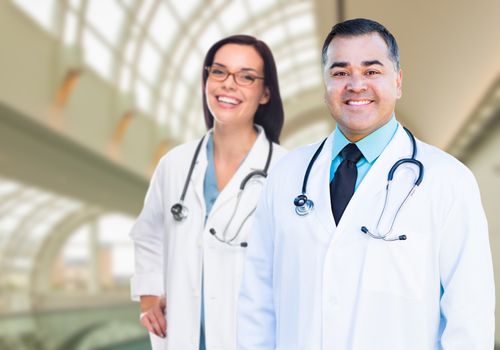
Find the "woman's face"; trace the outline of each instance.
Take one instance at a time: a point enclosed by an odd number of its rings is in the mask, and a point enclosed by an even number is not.
[[[214,124],[242,127],[253,125],[253,118],[260,104],[266,104],[269,100],[269,90],[264,84],[264,80],[259,78],[264,78],[264,64],[263,60],[253,46],[234,44],[226,44],[220,48],[215,54],[211,69],[214,74],[210,73],[206,82],[206,97],[208,106],[214,118]],[[224,76],[224,71],[230,74],[222,81],[217,76]],[[243,85],[239,84],[234,80],[243,81]],[[240,76],[236,79],[235,73]]]

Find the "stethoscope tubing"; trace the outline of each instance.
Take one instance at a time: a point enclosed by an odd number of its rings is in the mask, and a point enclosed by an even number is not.
[[[266,178],[267,176],[273,153],[273,142],[268,138],[269,147],[265,165],[262,170],[255,170],[246,175],[241,182],[237,196],[237,201],[230,218],[222,233],[222,238],[218,236],[217,232],[213,227],[209,231],[214,237],[221,242],[233,246],[237,246],[234,242],[237,238],[243,226],[254,212],[256,208],[253,208],[245,217],[233,236],[228,241],[224,238],[238,210],[242,195],[248,182],[253,178],[258,176]],[[171,208],[171,212],[175,221],[181,221],[187,218],[188,209],[184,204],[185,196],[187,192],[194,168],[196,164],[205,136],[203,136],[201,140],[197,144],[183,188],[179,202],[175,203]],[[247,242],[242,242],[238,245],[242,247],[247,247]]]
[[[401,235],[394,237],[387,237],[392,233],[393,227],[400,211],[404,205],[413,194],[422,181],[424,176],[424,165],[416,158],[417,154],[417,148],[416,141],[412,133],[405,127],[403,127],[411,142],[412,146],[412,153],[411,158],[403,158],[394,163],[388,173],[388,175],[384,205],[376,225],[377,232],[386,209],[390,191],[391,184],[393,180],[395,172],[402,164],[409,163],[418,167],[418,176],[413,185],[398,208],[391,223],[389,230],[383,234],[374,234],[365,226],[361,226],[361,231],[373,238],[388,241],[403,240],[407,239],[406,235]],[[316,150],[307,167],[303,180],[301,194],[294,199],[295,210],[298,216],[305,216],[311,213],[314,207],[314,202],[307,197],[307,186],[308,180],[312,167],[320,153],[327,139],[324,139]]]

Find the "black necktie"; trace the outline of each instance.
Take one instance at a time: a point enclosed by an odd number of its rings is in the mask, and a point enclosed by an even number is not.
[[[339,222],[345,209],[354,193],[357,176],[357,170],[356,163],[362,158],[362,153],[354,143],[350,143],[341,150],[340,154],[343,160],[337,169],[330,185],[330,190],[331,208],[336,224]]]

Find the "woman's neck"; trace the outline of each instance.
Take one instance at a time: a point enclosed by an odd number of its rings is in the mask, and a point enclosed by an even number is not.
[[[214,148],[214,157],[225,162],[231,162],[237,160],[241,161],[246,156],[253,145],[257,137],[257,132],[253,125],[249,125],[243,128],[243,127],[236,128],[232,127],[223,126],[215,124],[213,132]]]
[[[216,124],[213,131],[214,149],[214,162],[218,188],[221,192],[234,175],[242,162],[252,147],[257,137],[257,133],[253,125],[243,128],[233,128]]]

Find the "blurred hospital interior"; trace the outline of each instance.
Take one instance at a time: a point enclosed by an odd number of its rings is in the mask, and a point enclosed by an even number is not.
[[[335,126],[324,104],[320,54],[324,38],[336,21],[364,16],[381,22],[397,37],[404,75],[403,96],[396,106],[396,118],[422,140],[442,148],[468,165],[478,180],[489,225],[495,273],[500,281],[500,82],[500,0],[452,1],[348,0],[0,0],[0,349],[101,349],[149,349],[147,335],[138,322],[139,306],[130,301],[129,280],[133,270],[133,249],[128,234],[135,216],[139,213],[152,171],[162,155],[174,146],[199,137],[206,131],[201,106],[201,73],[204,54],[215,41],[232,34],[246,33],[266,41],[275,55],[285,110],[285,124],[280,143],[290,149],[325,138]],[[500,350],[500,331],[496,338]]]

